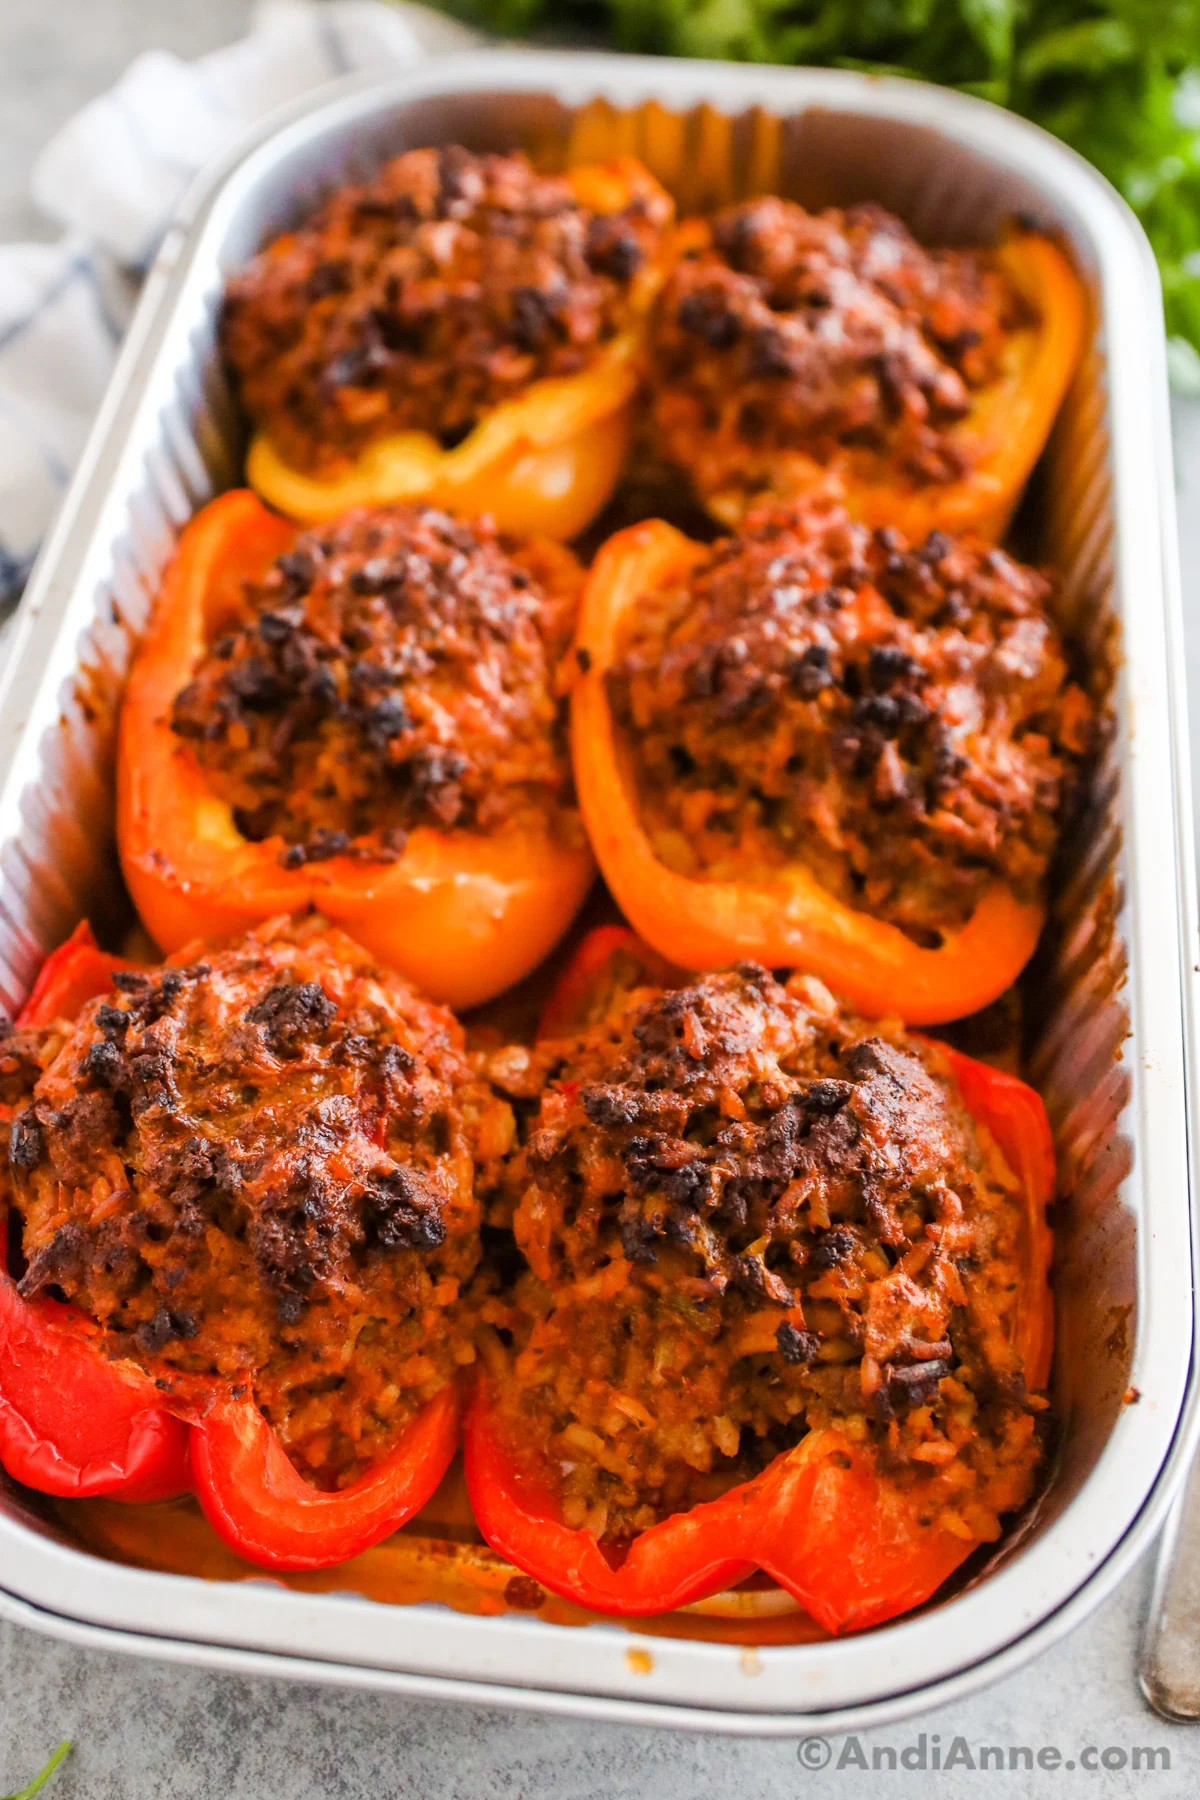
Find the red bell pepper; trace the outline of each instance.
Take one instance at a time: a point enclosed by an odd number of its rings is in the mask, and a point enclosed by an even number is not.
[[[277,1569],[312,1569],[337,1563],[381,1541],[424,1505],[441,1480],[458,1444],[459,1396],[448,1386],[423,1408],[385,1458],[341,1493],[322,1493],[305,1482],[288,1460],[278,1438],[249,1397],[235,1399],[226,1388],[190,1377],[175,1404],[187,1412],[187,1422],[166,1409],[152,1378],[138,1364],[105,1356],[102,1329],[79,1308],[43,1297],[25,1301],[7,1273],[0,1233],[0,1462],[14,1477],[38,1491],[67,1496],[104,1496],[129,1501],[159,1500],[193,1489],[212,1525],[231,1547],[250,1562]],[[113,970],[137,966],[101,951],[85,923],[48,959],[17,1022],[23,1027],[72,1018],[88,1000],[109,990]]]
[[[316,1490],[297,1473],[254,1401],[225,1394],[193,1428],[189,1452],[195,1490],[210,1524],[230,1547],[249,1561],[278,1570],[316,1569],[339,1563],[374,1546],[422,1508],[436,1490],[458,1447],[460,1410],[457,1389],[448,1385],[426,1404],[385,1457],[347,1488],[333,1493]]]
[[[1056,1187],[1056,1153],[1046,1107],[1037,1091],[1015,1077],[940,1043],[937,1047],[947,1059],[968,1111],[988,1128],[1009,1167],[1020,1182],[1025,1203],[1022,1260],[1027,1275],[1020,1294],[1018,1341],[1026,1386],[1034,1392],[1044,1387],[1049,1377],[1053,1343],[1053,1313],[1048,1285],[1048,1274],[1053,1250],[1053,1235],[1045,1213]]]
[[[602,1613],[633,1617],[663,1612],[705,1597],[761,1568],[787,1590],[832,1633],[881,1623],[924,1602],[977,1546],[977,1540],[922,1516],[921,1488],[903,1487],[880,1474],[869,1454],[835,1425],[812,1432],[755,1478],[715,1500],[670,1516],[634,1539],[623,1561],[610,1560],[592,1534],[563,1523],[556,1496],[528,1448],[508,1443],[486,1382],[480,1383],[468,1411],[464,1436],[465,1468],[475,1516],[489,1544],[552,1591]],[[1053,1145],[1043,1102],[1026,1083],[938,1044],[969,1110],[988,1129],[1022,1186],[1025,1198],[1022,1303],[1016,1329],[1028,1387],[1040,1388],[1048,1375],[1052,1325],[1047,1274],[1052,1241],[1045,1214],[1054,1189]],[[630,987],[638,984],[636,935],[612,929],[585,940],[547,1007],[560,1034],[584,1027],[590,1015],[588,984],[608,994],[618,957]],[[660,960],[647,949],[646,979]]]
[[[864,1452],[835,1428],[813,1432],[756,1478],[640,1533],[616,1567],[589,1532],[565,1526],[549,1488],[541,1489],[503,1438],[486,1386],[479,1387],[468,1410],[464,1434],[465,1471],[475,1517],[489,1545],[554,1592],[600,1613],[631,1618],[667,1612],[733,1585],[758,1568],[769,1574],[830,1632],[862,1628],[898,1615],[927,1599],[976,1546],[977,1542],[920,1520],[917,1499],[880,1478]]]
[[[1020,1182],[1025,1202],[1022,1259],[1028,1276],[1019,1298],[1018,1343],[1027,1387],[1037,1392],[1049,1378],[1053,1332],[1053,1317],[1047,1286],[1054,1239],[1045,1214],[1056,1185],[1055,1147],[1046,1109],[1038,1092],[1020,1079],[959,1052],[947,1044],[915,1035],[945,1058],[971,1116],[988,1127],[1007,1164]],[[691,977],[671,964],[626,925],[593,928],[583,939],[550,993],[539,1028],[539,1037],[569,1037],[601,1019],[622,991],[645,985],[677,986]]]
[[[37,1491],[68,1497],[106,1496],[127,1501],[161,1500],[187,1490],[187,1427],[163,1409],[151,1378],[133,1363],[106,1359],[98,1339],[103,1334],[78,1308],[43,1297],[30,1301],[21,1298],[0,1254],[0,1462],[14,1478]]]
[[[38,1491],[65,1496],[107,1496],[129,1501],[159,1500],[188,1489],[186,1458],[187,1427],[164,1409],[151,1378],[134,1362],[105,1358],[101,1348],[102,1330],[78,1308],[46,1297],[24,1301],[9,1274],[0,1239],[0,1461],[12,1476]],[[73,1017],[86,1001],[110,989],[112,971],[133,965],[100,951],[86,923],[80,925],[70,939],[46,960],[17,1024],[34,1027]]]
[[[670,1611],[745,1580],[757,1565],[728,1534],[732,1518],[727,1496],[676,1515],[635,1538],[624,1561],[615,1568],[591,1533],[564,1525],[553,1490],[505,1443],[485,1384],[479,1385],[468,1408],[464,1430],[464,1467],[475,1520],[490,1546],[554,1592],[602,1614],[633,1616]]]
[[[98,946],[87,922],[83,920],[66,941],[45,960],[16,1022],[19,1027],[49,1025],[58,1019],[73,1020],[86,1002],[108,991],[114,971],[143,967],[133,961],[103,952]]]
[[[539,1039],[570,1036],[601,1020],[609,1004],[621,993],[639,985],[674,986],[687,979],[686,972],[667,961],[625,925],[600,925],[586,934],[550,992],[537,1029]]]

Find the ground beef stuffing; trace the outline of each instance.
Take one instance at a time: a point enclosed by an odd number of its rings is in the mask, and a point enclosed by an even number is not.
[[[302,228],[275,241],[229,284],[222,325],[223,347],[248,411],[285,462],[310,474],[333,475],[372,442],[402,430],[428,431],[447,448],[459,443],[485,413],[542,377],[578,374],[603,346],[630,326],[640,306],[644,272],[655,260],[673,211],[667,195],[635,164],[624,164],[633,191],[615,211],[595,211],[577,201],[569,177],[537,174],[523,155],[479,155],[451,147],[407,151],[363,185],[340,188]]]
[[[568,552],[547,543],[505,549],[486,520],[467,525],[429,508],[398,506],[350,512],[328,526],[304,532],[258,584],[247,585],[238,615],[225,619],[172,711],[173,730],[192,746],[214,791],[233,808],[236,826],[251,841],[282,837],[285,868],[345,852],[386,861],[402,853],[408,831],[418,826],[488,832],[525,821],[570,835],[578,831],[554,673],[572,628],[581,571]]]
[[[970,466],[965,446],[948,434],[969,408],[972,394],[996,376],[1007,335],[1029,321],[1021,301],[989,251],[925,250],[898,220],[873,203],[812,215],[791,201],[768,197],[735,205],[716,216],[709,237],[679,263],[661,296],[651,343],[652,412],[660,445],[678,464],[692,469],[701,495],[729,485],[769,485],[762,461],[796,450],[825,465],[845,450],[885,455],[892,470],[916,485],[953,481]]]
[[[835,1422],[901,1484],[922,1484],[932,1517],[965,1536],[995,1539],[1001,1515],[1029,1497],[1039,1454],[1035,1421],[1045,1402],[1027,1394],[1015,1341],[1021,1281],[1022,1209],[1018,1187],[987,1132],[968,1116],[935,1046],[842,1015],[819,982],[795,976],[785,990],[760,966],[747,964],[674,991],[638,989],[577,1039],[542,1046],[517,1069],[506,1051],[492,1077],[507,1092],[540,1085],[540,1108],[490,1190],[492,1220],[508,1219],[529,1265],[508,1303],[489,1302],[497,1401],[517,1454],[547,1462],[558,1478],[566,1523],[618,1541],[755,1473],[809,1430]]]
[[[318,918],[264,925],[237,945],[183,966],[116,975],[112,993],[43,1034],[45,1066],[11,1110],[7,1180],[22,1228],[23,1294],[56,1293],[75,1301],[106,1326],[112,1353],[131,1356],[156,1373],[165,1396],[194,1394],[196,1375],[247,1381],[298,1469],[324,1488],[344,1484],[384,1452],[410,1418],[475,1354],[460,1292],[476,1267],[480,1245],[472,1172],[472,1134],[497,1107],[470,1079],[456,1022]],[[28,1032],[0,1044],[0,1057],[28,1059]]]
[[[936,533],[914,548],[893,530],[869,531],[824,501],[749,518],[739,536],[717,542],[684,585],[642,600],[608,682],[615,714],[634,746],[642,815],[660,859],[683,874],[736,880],[798,860],[844,902],[896,924],[925,944],[967,920],[987,887],[999,877],[1024,900],[1038,897],[1093,729],[1090,703],[1069,678],[1059,635],[1046,612],[1051,583],[1000,550]]]

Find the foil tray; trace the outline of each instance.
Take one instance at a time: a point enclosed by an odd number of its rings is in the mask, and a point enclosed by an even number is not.
[[[985,241],[1015,215],[1027,215],[1068,243],[1093,297],[1091,344],[1020,519],[1023,549],[1062,571],[1061,621],[1077,655],[1105,685],[1112,728],[1081,825],[1064,854],[1050,928],[1023,994],[1033,1028],[1030,1071],[1047,1099],[1059,1150],[1055,1463],[1040,1499],[963,1591],[893,1624],[833,1642],[761,1649],[639,1635],[613,1623],[568,1630],[527,1616],[468,1617],[437,1606],[385,1606],[352,1594],[301,1594],[265,1579],[224,1584],[130,1568],[81,1551],[15,1483],[0,1489],[0,1614],[71,1640],[232,1670],[705,1730],[786,1735],[879,1723],[961,1694],[1009,1670],[1070,1629],[1121,1577],[1158,1527],[1198,1437],[1188,1148],[1196,1126],[1186,1080],[1194,1044],[1198,946],[1162,311],[1151,251],[1132,216],[1091,167],[1039,130],[981,102],[915,83],[866,76],[570,53],[488,52],[445,58],[410,76],[339,82],[290,112],[192,195],[161,249],[80,468],[19,612],[0,686],[0,999],[18,1004],[43,957],[84,914],[115,938],[130,917],[113,850],[113,727],[120,686],[165,558],[185,518],[236,477],[243,444],[213,343],[224,276],[329,189],[405,147],[458,140],[475,149],[525,148],[544,166],[627,151],[642,156],[688,210],[771,189],[813,206],[876,198],[931,243]]]

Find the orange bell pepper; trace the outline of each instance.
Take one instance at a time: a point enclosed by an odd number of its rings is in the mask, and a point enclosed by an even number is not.
[[[759,468],[753,452],[745,448],[727,484],[699,496],[713,516],[732,527],[751,509],[818,491],[837,496],[854,518],[871,527],[892,526],[917,541],[933,530],[969,531],[992,542],[1002,537],[1047,438],[1079,360],[1087,321],[1087,302],[1081,283],[1064,254],[1046,236],[1015,232],[996,250],[997,261],[1033,314],[1033,322],[1009,334],[995,380],[974,393],[969,412],[945,433],[949,444],[963,454],[967,471],[953,482],[916,484],[891,466],[886,453],[857,446],[843,448],[827,463],[799,451],[772,451]],[[746,467],[753,466],[756,482],[746,484]]]
[[[186,527],[163,581],[155,613],[128,680],[120,722],[118,761],[118,843],[126,882],[147,930],[168,953],[197,937],[217,941],[274,915],[315,906],[385,963],[404,973],[431,997],[465,1009],[509,987],[538,964],[565,930],[592,882],[594,870],[589,851],[527,827],[486,835],[418,828],[397,862],[375,865],[344,855],[289,871],[279,864],[280,839],[250,842],[235,827],[231,808],[214,795],[193,752],[170,728],[171,703],[192,674],[215,625],[237,605],[244,582],[260,578],[297,536],[297,527],[268,510],[250,490],[234,490],[209,505]]]
[[[371,444],[341,474],[311,477],[285,464],[265,434],[255,435],[247,459],[247,480],[271,505],[306,524],[334,517],[354,506],[423,500],[467,516],[488,511],[503,532],[568,540],[584,529],[609,498],[626,460],[632,436],[646,319],[665,275],[667,253],[638,272],[631,283],[633,323],[575,375],[537,379],[523,394],[495,406],[454,449],[443,449],[429,432],[407,430]],[[606,164],[581,165],[565,172],[578,203],[599,214],[620,211],[637,191],[663,192],[637,159],[625,157]]]
[[[879,1471],[869,1452],[834,1425],[811,1432],[756,1477],[714,1500],[670,1516],[634,1538],[623,1561],[607,1555],[590,1532],[565,1525],[551,1483],[533,1447],[509,1442],[485,1379],[474,1392],[464,1427],[465,1472],[475,1517],[489,1544],[552,1591],[601,1613],[633,1617],[668,1611],[733,1585],[757,1567],[771,1576],[831,1633],[863,1628],[896,1617],[929,1599],[979,1542],[922,1515],[921,1491],[899,1486]],[[1048,1379],[1054,1326],[1048,1272],[1053,1239],[1045,1215],[1056,1185],[1053,1143],[1042,1098],[1027,1084],[940,1044],[929,1045],[945,1059],[970,1114],[987,1129],[1021,1185],[1025,1204],[1021,1259],[1023,1279],[1015,1336],[1027,1388],[1038,1391]],[[623,983],[628,989],[660,979],[661,958],[631,932],[605,927],[586,938],[552,995],[548,1008],[558,1033],[582,1029]]]
[[[622,624],[646,594],[684,579],[707,551],[662,521],[650,521],[614,535],[596,557],[583,599],[578,630],[581,670],[572,695],[572,733],[576,788],[589,837],[606,881],[626,918],[662,956],[693,969],[714,969],[748,957],[774,968],[801,967],[816,975],[857,1010],[871,1016],[898,1015],[911,1024],[937,1023],[963,1016],[992,1002],[1015,980],[1036,946],[1044,914],[1041,905],[1020,901],[999,881],[987,890],[967,923],[935,949],[919,947],[897,927],[847,905],[828,891],[798,862],[769,879],[703,880],[678,875],[660,862],[640,821],[632,772],[609,705],[606,675],[618,657]]]

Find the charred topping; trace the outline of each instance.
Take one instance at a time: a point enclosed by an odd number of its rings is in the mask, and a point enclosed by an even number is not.
[[[601,1535],[634,1531],[712,1491],[704,1478],[741,1479],[817,1424],[854,1421],[889,1467],[924,1471],[979,1449],[980,1491],[1024,1493],[1035,1458],[1030,1407],[1011,1333],[1021,1210],[1013,1177],[992,1158],[932,1047],[907,1038],[899,1028],[847,1019],[817,982],[798,977],[785,987],[750,962],[671,991],[644,989],[574,1040],[541,1045],[542,1103],[500,1178],[512,1196],[514,1238],[530,1262],[505,1321],[515,1348],[498,1396],[517,1442],[536,1441],[561,1473],[564,1517]]]
[[[452,147],[411,151],[389,162],[368,184],[340,188],[302,228],[270,245],[229,287],[223,317],[223,344],[248,409],[288,463],[313,473],[331,469],[382,435],[412,429],[430,432],[449,448],[461,440],[485,412],[542,377],[576,374],[631,319],[630,284],[656,253],[671,210],[662,193],[648,183],[619,212],[598,216],[576,202],[566,178],[536,174],[524,155],[477,155]]]
[[[927,251],[898,220],[874,204],[810,214],[791,202],[769,196],[743,203],[716,215],[710,244],[677,265],[660,301],[650,361],[656,421],[682,461],[691,461],[687,433],[700,428],[761,449],[800,449],[825,462],[842,446],[889,452],[909,479],[919,483],[954,480],[967,466],[962,447],[946,434],[968,409],[972,391],[994,376],[1005,335],[1024,320],[1021,302],[988,251]]]
[[[479,1254],[466,1114],[478,1112],[456,1024],[317,918],[301,924],[268,925],[202,963],[122,978],[110,998],[88,1007],[12,1122],[9,1158],[14,1201],[24,1223],[25,1296],[52,1289],[79,1303],[109,1329],[113,1350],[190,1374],[246,1378],[303,1465],[335,1476],[474,1354],[454,1307]]]
[[[199,1273],[197,1252],[212,1223],[246,1245],[262,1286],[276,1293],[338,1285],[346,1264],[363,1262],[372,1248],[431,1248],[446,1241],[442,1210],[452,1190],[439,1173],[436,1143],[447,1132],[455,1084],[461,1082],[446,1016],[418,1001],[398,982],[357,1017],[352,1035],[343,1009],[319,979],[298,979],[306,964],[322,967],[344,992],[349,974],[336,953],[311,943],[301,952],[281,936],[197,965],[149,975],[115,1005],[103,1002],[71,1040],[13,1130],[9,1159],[22,1171],[18,1192],[30,1210],[52,1199],[46,1183],[68,1190],[88,1188],[108,1155],[117,1154],[128,1183],[128,1206],[90,1226],[72,1218],[31,1258],[21,1291],[33,1295],[51,1281],[64,1286],[66,1245],[78,1266],[72,1286],[88,1281],[89,1264],[119,1278],[97,1312],[138,1311],[146,1285],[179,1295]],[[375,1145],[380,1129],[396,1125],[388,1153]],[[147,1240],[158,1247],[150,1267],[140,1253]],[[394,1041],[399,1030],[414,1047]]]
[[[397,507],[349,513],[327,528],[305,532],[258,585],[247,588],[241,617],[227,624],[173,704],[172,729],[191,744],[215,790],[233,806],[238,829],[254,842],[277,834],[287,841],[279,859],[288,868],[348,853],[381,861],[396,860],[413,828],[494,830],[524,809],[546,815],[569,803],[570,787],[558,708],[552,693],[553,669],[565,646],[578,571],[568,556],[532,546],[510,557],[486,520],[467,525],[429,508]]]
[[[5,1229],[3,1210],[8,1201],[14,1172],[34,1167],[45,1153],[42,1127],[29,1104],[43,1068],[52,1060],[62,1039],[56,1027],[16,1028],[8,1017],[0,1015],[0,1145],[7,1135],[7,1159],[0,1157],[0,1232]],[[13,1233],[9,1219],[10,1252],[19,1249],[19,1232]],[[10,1272],[19,1272],[10,1261]]]
[[[543,1105],[543,1123],[531,1133],[517,1179],[549,1188],[563,1207],[564,1227],[554,1260],[578,1277],[612,1249],[613,1226],[629,1261],[653,1263],[666,1244],[687,1250],[695,1260],[694,1290],[721,1296],[730,1288],[786,1308],[800,1304],[809,1279],[860,1261],[865,1251],[884,1251],[888,1268],[932,1218],[957,1175],[969,1188],[977,1160],[968,1119],[914,1049],[816,1016],[757,966],[659,994],[630,1014],[617,1041],[583,1042],[566,1054],[560,1079],[577,1097],[564,1109]],[[621,1175],[618,1191],[592,1196],[590,1178],[597,1166]]]
[[[791,1364],[806,1365],[816,1360],[820,1347],[820,1337],[815,1333],[802,1331],[788,1321],[784,1321],[778,1327],[776,1333],[776,1345],[779,1353],[785,1362]]]
[[[9,1160],[15,1168],[30,1168],[37,1165],[44,1153],[44,1140],[41,1127],[36,1118],[28,1113],[20,1113],[13,1118],[10,1129],[9,1148]]]
[[[336,1018],[338,1009],[318,982],[285,983],[274,986],[245,1015],[247,1022],[261,1026],[270,1048],[278,1055],[286,1055],[306,1039],[320,1037]]]
[[[1091,736],[1091,707],[1069,678],[1061,642],[1048,613],[1051,582],[1001,551],[936,533],[912,547],[894,530],[867,531],[824,502],[750,517],[741,534],[718,543],[683,588],[638,611],[625,653],[608,681],[616,714],[636,744],[644,817],[668,846],[686,845],[702,864],[742,851],[803,861],[839,898],[920,934],[962,923],[996,875],[1026,898],[1038,893]]]

